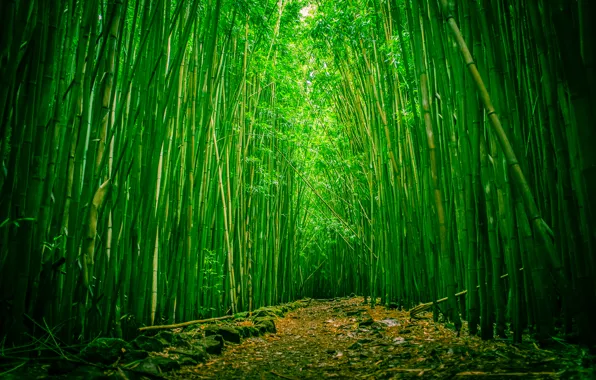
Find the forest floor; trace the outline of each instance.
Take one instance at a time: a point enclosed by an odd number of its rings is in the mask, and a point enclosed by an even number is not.
[[[184,369],[170,378],[223,379],[364,379],[417,378],[482,378],[501,379],[524,378],[581,379],[596,378],[593,359],[577,346],[560,342],[547,349],[541,349],[526,336],[526,343],[517,346],[502,340],[483,341],[477,337],[466,336],[467,330],[459,337],[442,323],[433,322],[431,313],[424,314],[422,319],[410,320],[409,313],[378,306],[373,309],[363,303],[362,297],[323,302],[313,301],[308,307],[295,309],[276,321],[277,333],[246,339],[239,345],[228,345],[223,354],[195,367]]]
[[[433,322],[431,313],[422,314],[420,319],[411,319],[408,312],[378,306],[372,309],[361,297],[324,300],[299,301],[285,306],[264,308],[242,318],[233,318],[140,336],[130,343],[119,339],[101,338],[91,343],[78,355],[44,363],[34,359],[20,364],[19,368],[0,373],[12,379],[36,378],[71,379],[218,379],[399,379],[403,378],[474,379],[596,379],[596,358],[585,348],[556,340],[547,347],[540,347],[526,335],[522,344],[514,345],[506,340],[485,341],[468,335],[465,323],[460,337],[444,324]]]

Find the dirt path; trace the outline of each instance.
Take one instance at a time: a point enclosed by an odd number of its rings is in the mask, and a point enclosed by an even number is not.
[[[593,369],[582,360],[583,351],[576,347],[559,343],[547,350],[539,348],[532,343],[516,346],[500,341],[484,342],[478,338],[465,336],[466,330],[459,339],[453,331],[429,318],[410,322],[408,313],[381,307],[373,309],[363,305],[361,297],[327,302],[313,301],[309,307],[297,309],[276,320],[277,333],[245,339],[239,344],[226,344],[223,354],[194,367],[186,367],[168,378],[223,379],[322,379],[326,378],[349,379],[428,378],[483,378],[500,379],[521,378],[584,379],[593,378]]]

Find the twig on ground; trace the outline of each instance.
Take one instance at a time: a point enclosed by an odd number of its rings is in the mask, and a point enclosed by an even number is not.
[[[0,353],[0,356],[6,357],[10,355],[24,354],[36,351],[52,351],[55,349],[52,347],[39,347],[32,343],[26,345],[13,348],[4,350],[4,353]],[[86,346],[86,344],[75,344],[77,345],[72,345],[61,347],[64,350],[70,350],[74,349],[77,350]]]
[[[234,318],[233,314],[228,316],[218,317],[200,320],[195,320],[176,324],[156,326],[148,326],[142,327],[138,329],[139,331],[160,330],[171,329],[190,326],[192,325],[214,321],[230,319]]]
[[[386,371],[395,372],[423,372],[430,371],[433,369],[431,368],[390,368]]]
[[[49,334],[53,341],[55,345],[58,349],[59,350],[62,357],[65,357],[65,355],[60,346],[57,342],[53,333],[52,332],[52,331],[47,324],[47,323],[45,320],[45,318],[43,318],[44,326],[45,324],[47,333]]]
[[[130,380],[129,379],[124,372],[119,366],[118,368],[118,373],[122,379],[126,380]]]
[[[0,373],[0,377],[1,377],[7,374],[17,370],[22,367],[28,362],[26,361],[24,361],[15,367],[11,369],[4,372]]]
[[[56,348],[50,345],[41,339],[34,336],[30,334],[25,334],[30,338],[36,343],[53,352],[61,357],[62,357],[66,358],[61,351],[62,350],[56,350]],[[38,349],[35,349],[31,351],[34,351]]]
[[[295,378],[291,377],[281,374],[278,373],[272,370],[270,372],[274,375],[279,376],[277,377],[283,378],[289,380],[295,380]]]
[[[475,376],[498,377],[518,377],[537,376],[535,377],[550,376],[557,377],[560,375],[555,372],[507,372],[494,373],[475,371],[469,371],[465,372],[461,372],[456,374],[455,376]]]

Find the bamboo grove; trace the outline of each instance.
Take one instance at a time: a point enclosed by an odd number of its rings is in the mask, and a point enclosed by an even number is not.
[[[594,187],[594,123],[590,121],[595,104],[592,67],[594,48],[588,19],[595,14],[593,4],[564,2],[454,1],[354,2],[322,5],[313,33],[335,64],[338,77],[332,88],[334,108],[349,140],[350,151],[343,151],[345,159],[359,157],[359,175],[345,170],[334,191],[351,200],[344,213],[367,239],[356,249],[363,254],[358,278],[344,278],[362,293],[381,297],[382,303],[397,301],[403,306],[450,297],[441,309],[458,330],[465,318],[471,334],[481,333],[483,338],[504,337],[509,321],[517,342],[525,328],[531,326],[540,338],[553,335],[556,323],[569,333],[575,320],[584,339],[595,339],[589,320],[594,316]],[[344,264],[337,260],[334,277],[344,274]],[[340,240],[338,250],[348,250]]]
[[[361,294],[374,303],[395,303],[404,308],[448,297],[435,307],[458,332],[466,320],[468,332],[486,339],[512,332],[516,343],[528,328],[542,339],[558,333],[578,333],[587,343],[596,341],[590,322],[596,315],[595,250],[596,184],[594,46],[591,20],[596,14],[596,6],[587,1],[431,0],[345,0],[339,1],[257,0],[29,0],[0,3],[1,26],[0,41],[0,160],[0,335],[5,343],[21,343],[49,328],[66,341],[88,340],[99,335],[130,336],[139,326],[170,323],[245,311],[302,297],[324,297]]]

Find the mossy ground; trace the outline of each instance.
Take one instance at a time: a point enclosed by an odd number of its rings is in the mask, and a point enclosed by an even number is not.
[[[65,356],[49,362],[31,360],[29,364],[9,373],[7,378],[104,379],[316,379],[471,378],[509,379],[514,378],[569,379],[596,379],[596,359],[587,349],[557,339],[548,347],[541,347],[527,335],[522,345],[514,345],[506,340],[483,341],[479,337],[469,336],[465,324],[460,336],[446,324],[433,322],[431,313],[423,314],[421,319],[412,320],[407,312],[379,306],[372,308],[360,297],[323,300],[310,300],[269,308],[260,309],[243,317],[143,335],[130,342],[106,338],[93,341],[77,355]]]

